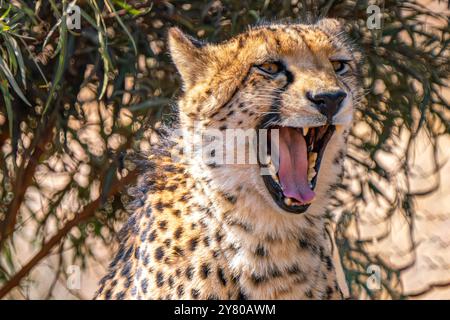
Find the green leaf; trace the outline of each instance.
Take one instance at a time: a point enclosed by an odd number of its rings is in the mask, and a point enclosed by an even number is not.
[[[43,113],[46,113],[50,105],[54,95],[61,80],[64,72],[67,52],[67,28],[66,21],[62,18],[60,26],[60,36],[58,46],[60,49],[57,68],[51,87],[51,89],[46,102]]]
[[[31,106],[31,104],[26,98],[24,94],[15,80],[13,75],[8,67],[4,61],[2,57],[0,57],[0,70],[3,75],[7,78],[9,83],[12,87],[18,96],[29,106]]]
[[[5,42],[10,44],[13,51],[17,60],[18,65],[21,77],[23,87],[26,89],[26,70],[22,54],[19,46],[16,40],[12,37],[6,34],[4,35],[5,41]]]
[[[13,124],[14,114],[12,109],[11,98],[8,88],[8,84],[6,80],[2,79],[1,81],[0,79],[0,89],[2,93],[6,108],[9,124],[9,131],[10,137],[13,137]]]
[[[105,1],[114,14],[114,16],[117,21],[127,35],[129,39],[132,44],[135,54],[136,56],[137,54],[137,47],[133,37],[132,36],[128,29],[125,25],[122,20],[117,13],[117,12],[114,7],[109,0],[107,0]]]

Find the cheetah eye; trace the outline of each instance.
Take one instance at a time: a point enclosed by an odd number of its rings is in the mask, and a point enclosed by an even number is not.
[[[256,66],[258,69],[268,74],[273,75],[274,75],[282,71],[283,69],[283,65],[279,62],[266,62],[264,63]]]
[[[349,66],[348,63],[350,61],[344,60],[339,60],[335,61],[331,61],[331,62],[333,66],[334,71],[338,74],[342,74],[348,71]]]

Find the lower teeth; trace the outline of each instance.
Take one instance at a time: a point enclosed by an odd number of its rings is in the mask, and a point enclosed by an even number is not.
[[[309,170],[308,171],[308,180],[310,183],[315,176],[316,176],[316,172],[314,168],[313,168]]]
[[[295,200],[294,200],[291,198],[284,198],[284,201],[285,205],[290,206],[300,206],[303,204],[299,202]]]
[[[285,197],[284,202],[287,206],[291,206],[293,202],[291,198],[286,198]]]

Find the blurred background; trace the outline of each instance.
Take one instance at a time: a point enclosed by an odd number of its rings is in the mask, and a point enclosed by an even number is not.
[[[205,41],[219,42],[262,21],[302,21],[321,16],[334,17],[343,21],[350,36],[366,57],[363,68],[366,108],[357,111],[342,179],[329,210],[350,296],[356,299],[450,299],[450,94],[449,86],[450,14],[448,1],[345,0],[341,1],[262,0],[162,1],[103,0],[57,1],[0,0],[0,299],[91,299],[97,284],[117,246],[117,232],[129,214],[126,209],[130,200],[126,186],[132,184],[139,172],[132,159],[158,141],[157,126],[173,121],[176,97],[179,92],[179,79],[167,53],[165,40],[168,26],[178,26],[189,34]]]

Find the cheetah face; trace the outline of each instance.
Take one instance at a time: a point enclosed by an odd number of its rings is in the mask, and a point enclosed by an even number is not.
[[[170,31],[169,42],[173,59],[183,78],[184,94],[179,104],[182,125],[188,127],[199,120],[205,128],[228,129],[265,129],[276,133],[277,139],[270,133],[268,140],[258,139],[258,147],[264,143],[272,161],[259,161],[255,164],[227,167],[227,181],[231,180],[230,175],[236,175],[236,181],[257,192],[274,208],[283,213],[303,213],[311,210],[316,202],[324,203],[329,186],[335,182],[339,169],[334,159],[341,154],[345,144],[345,138],[351,125],[354,110],[361,101],[362,90],[358,76],[359,54],[349,44],[342,32],[342,28],[336,20],[324,19],[313,25],[294,24],[290,25],[271,25],[255,28],[224,43],[215,45],[200,43],[188,38],[177,29]],[[268,168],[271,174],[260,175],[261,168]],[[214,171],[210,175],[214,180]],[[216,173],[223,169],[217,168]]]

